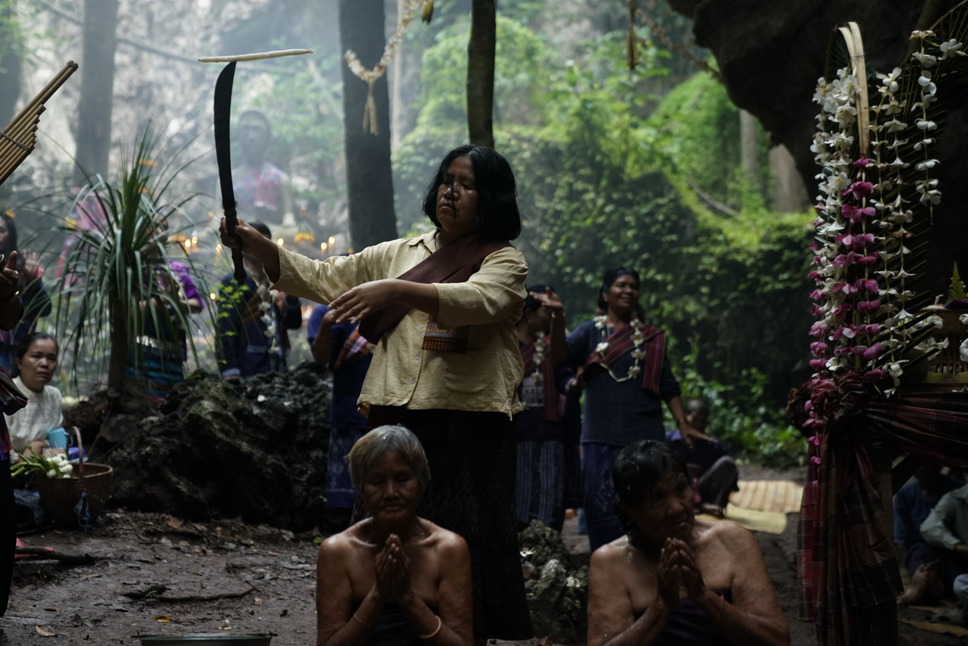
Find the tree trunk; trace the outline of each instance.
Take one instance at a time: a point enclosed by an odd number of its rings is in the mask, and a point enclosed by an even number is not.
[[[741,165],[748,181],[752,182],[758,190],[760,185],[759,180],[758,146],[757,137],[757,118],[747,111],[741,109],[739,113],[740,136]]]
[[[375,115],[376,135],[363,126],[368,90],[367,83],[359,80],[345,63],[342,67],[345,146],[350,231],[353,247],[357,249],[397,237],[393,197],[390,142],[388,84],[385,74],[372,84]],[[372,68],[382,56],[385,44],[383,0],[339,0],[339,25],[342,51],[353,50],[364,67]]]
[[[496,28],[496,0],[473,0],[471,33],[468,45],[467,102],[468,129],[470,142],[494,148],[493,123],[493,94],[495,70]]]
[[[773,180],[771,207],[774,211],[784,213],[805,212],[810,206],[810,197],[803,183],[802,178],[788,149],[781,144],[770,149],[769,156],[770,173]]]
[[[80,186],[87,183],[86,174],[92,177],[97,174],[107,177],[111,144],[111,130],[113,95],[114,59],[117,41],[116,31],[119,0],[84,0],[83,48],[80,69],[82,79],[78,111],[77,149],[75,154],[76,164],[73,175],[74,184]]]
[[[110,323],[110,337],[107,384],[109,393],[112,397],[119,396],[124,382],[124,376],[129,344],[128,325],[125,314],[125,310],[122,306],[121,300],[116,293],[112,293],[108,299]]]

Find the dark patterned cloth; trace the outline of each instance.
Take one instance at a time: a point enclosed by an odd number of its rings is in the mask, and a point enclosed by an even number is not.
[[[367,646],[416,646],[423,643],[417,636],[404,611],[397,603],[391,601],[386,603],[373,628],[370,638],[366,642]]]
[[[352,509],[356,498],[356,493],[352,483],[347,457],[351,448],[360,437],[365,433],[365,429],[349,428],[330,428],[327,453],[326,500],[327,507],[332,508]]]
[[[811,446],[811,459],[803,495],[798,533],[798,578],[800,582],[800,618],[817,622],[819,643],[832,644],[864,643],[863,627],[854,619],[859,611],[895,603],[895,597],[902,589],[890,522],[891,495],[890,445],[958,469],[968,469],[968,393],[940,392],[941,388],[906,388],[896,402],[874,399],[861,403],[857,416],[844,416],[850,423],[829,422],[826,430]]]
[[[537,520],[560,532],[564,522],[565,466],[565,447],[562,442],[553,440],[537,440],[535,441],[518,441],[517,448],[516,508],[517,520],[523,525],[529,524],[531,520]]]
[[[582,480],[584,488],[583,506],[587,525],[590,552],[594,552],[597,548],[618,538],[627,532],[611,506],[615,495],[612,472],[618,454],[623,447],[615,445],[596,443],[584,443],[582,447]]]
[[[400,407],[373,406],[368,417],[371,428],[387,424],[401,424],[411,430],[422,443],[429,462],[431,481],[418,510],[419,515],[461,536],[467,541],[471,557],[474,599],[474,631],[476,637],[509,640],[523,640],[532,638],[529,612],[525,596],[514,505],[516,457],[515,437],[510,419],[504,413],[443,410],[411,410]]]
[[[668,618],[666,626],[659,638],[656,646],[717,646],[733,643],[726,639],[721,630],[715,627],[699,606],[689,598],[683,598],[671,612]],[[715,594],[725,599],[726,603],[732,603],[731,590],[712,590]]]

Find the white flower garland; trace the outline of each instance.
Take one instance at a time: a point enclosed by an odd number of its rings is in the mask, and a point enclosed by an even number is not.
[[[819,182],[817,240],[811,275],[818,285],[812,296],[817,320],[810,332],[818,340],[812,344],[814,380],[818,382],[855,370],[876,381],[881,374],[892,378],[894,388],[885,388],[884,395],[893,395],[906,363],[903,351],[921,326],[907,307],[914,295],[909,286],[914,275],[907,258],[912,253],[905,243],[912,235],[907,228],[920,213],[930,219],[942,197],[935,174],[939,161],[931,156],[938,126],[932,118],[932,104],[936,101],[937,81],[945,74],[948,60],[964,55],[963,44],[954,39],[937,44],[934,32],[924,31],[911,35],[920,45],[911,57],[917,64],[877,76],[879,101],[870,107],[870,156],[856,159],[853,149],[857,124],[857,100],[858,84],[850,69],[841,69],[831,80],[819,79],[814,99],[821,107],[812,149],[822,170],[817,176]],[[912,166],[918,174],[913,191],[905,191],[910,173]]]
[[[533,361],[535,366],[534,377],[535,382],[541,383],[542,377],[542,366],[545,359],[547,346],[545,339],[545,332],[535,332],[534,351]]]
[[[645,354],[642,348],[644,341],[643,324],[636,318],[629,323],[633,330],[632,338],[633,346],[631,353],[633,361],[624,377],[617,377],[608,364],[602,363],[613,380],[620,383],[636,377],[641,373],[641,360]],[[602,341],[598,343],[595,351],[603,358],[610,344],[606,340],[606,315],[599,315],[594,318],[595,327],[601,331]]]

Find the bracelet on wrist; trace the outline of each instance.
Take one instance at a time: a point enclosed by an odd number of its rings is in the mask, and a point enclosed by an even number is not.
[[[442,620],[439,615],[435,615],[438,622],[436,628],[430,633],[426,635],[418,635],[418,638],[422,640],[427,640],[431,639],[437,635],[440,631],[442,627]]]

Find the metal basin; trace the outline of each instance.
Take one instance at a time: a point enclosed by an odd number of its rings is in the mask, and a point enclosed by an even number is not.
[[[208,645],[219,646],[269,646],[272,634],[226,634],[195,634],[178,636],[172,635],[145,635],[139,636],[142,646],[204,646]]]

